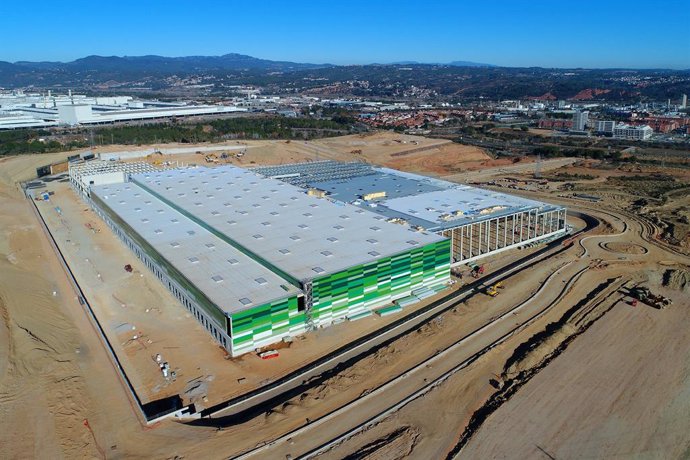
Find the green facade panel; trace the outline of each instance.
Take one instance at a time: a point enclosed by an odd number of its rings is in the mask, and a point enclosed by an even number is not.
[[[276,341],[285,336],[302,333],[305,328],[305,314],[298,309],[298,297],[290,297],[248,309],[244,311],[232,314],[231,321],[232,353],[235,355],[247,352]]]
[[[336,319],[348,316],[353,316],[376,307],[390,303],[399,298],[409,296],[413,290],[425,287],[434,287],[447,283],[450,278],[450,240],[444,240],[362,265],[352,267],[347,270],[319,278],[313,279],[312,290],[313,305],[312,316],[315,323],[325,325]]]

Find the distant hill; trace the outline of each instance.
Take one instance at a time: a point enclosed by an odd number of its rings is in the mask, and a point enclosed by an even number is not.
[[[483,63],[479,63],[470,61],[453,61],[446,63],[427,63],[416,61],[399,61],[391,63],[391,65],[444,65],[460,67],[496,67],[495,65]]]
[[[483,63],[479,63],[468,61],[452,61],[448,63],[448,65],[462,67],[497,67],[497,66],[490,64]]]
[[[513,99],[537,99],[544,98],[611,101],[640,101],[676,99],[690,92],[690,73],[686,71],[663,70],[587,69],[560,69],[503,67],[467,61],[434,64],[405,61],[397,63],[341,66],[268,60],[234,53],[218,56],[167,57],[153,55],[143,56],[89,56],[69,62],[0,62],[0,87],[64,90],[69,89],[98,94],[164,95],[168,97],[194,97],[199,96],[224,97],[234,93],[232,87],[239,85],[253,85],[267,88],[267,92],[278,94],[302,93],[324,98],[337,97],[382,98],[389,100],[405,99],[414,93],[418,98],[440,100]],[[188,76],[200,77],[201,84],[189,83]]]
[[[311,69],[327,66],[330,64],[313,64],[282,61],[272,61],[234,53],[218,56],[201,56],[167,57],[154,55],[138,56],[104,56],[92,55],[69,62],[33,62],[21,61],[14,64],[25,69],[53,69],[87,71],[113,71],[126,69],[130,71],[185,72],[221,70],[256,69],[283,71]]]

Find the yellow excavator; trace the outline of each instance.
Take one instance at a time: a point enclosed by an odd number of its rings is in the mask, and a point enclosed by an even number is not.
[[[496,297],[499,293],[499,289],[505,288],[502,282],[499,282],[495,284],[488,287],[485,292],[488,295],[492,297]]]

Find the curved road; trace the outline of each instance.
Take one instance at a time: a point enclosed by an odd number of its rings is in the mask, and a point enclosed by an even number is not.
[[[189,423],[218,426],[225,426],[238,423],[250,417],[260,413],[306,390],[305,385],[315,386],[317,379],[325,379],[332,372],[363,358],[377,349],[419,327],[444,312],[452,308],[469,297],[482,291],[481,286],[497,283],[564,250],[557,240],[541,250],[510,265],[490,274],[447,297],[418,310],[384,328],[373,332],[358,341],[340,349],[307,366],[257,390],[217,405],[202,412],[200,416],[212,416],[213,419],[199,419]],[[599,222],[586,216],[587,227],[582,231],[588,231]]]
[[[365,395],[325,416],[238,457],[243,459],[259,455],[272,458],[284,458],[288,455],[309,458],[324,452],[334,445],[364,430],[428,392],[465,367],[543,315],[565,295],[569,292],[573,285],[589,268],[587,262],[580,259],[564,264],[551,274],[533,296],[445,349]],[[313,428],[318,427],[318,438],[330,440],[314,447],[315,438]],[[561,290],[549,289],[558,282],[566,284]],[[566,271],[573,272],[568,278],[562,279],[558,276]],[[353,426],[346,425],[347,418],[358,420]],[[338,423],[328,423],[337,418]],[[613,235],[600,235],[607,238]],[[408,395],[401,399],[399,395]]]

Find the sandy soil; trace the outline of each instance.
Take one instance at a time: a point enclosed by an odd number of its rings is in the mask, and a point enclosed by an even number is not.
[[[613,323],[606,323],[590,347],[590,330],[571,343],[587,349],[586,354],[559,364],[567,352],[557,358],[513,397],[513,402],[554,366],[566,369],[562,376],[557,373],[548,374],[540,387],[521,397],[521,406],[511,411],[509,418],[501,415],[509,403],[500,408],[488,421],[498,420],[495,425],[486,425],[460,454],[460,458],[540,458],[544,455],[535,447],[538,443],[557,458],[581,457],[576,442],[571,443],[569,436],[579,428],[589,412],[596,414],[599,430],[610,427],[611,438],[602,435],[587,444],[590,449],[585,457],[603,457],[596,452],[597,445],[624,456],[639,452],[645,457],[678,458],[690,444],[687,427],[686,406],[678,409],[673,405],[686,395],[690,384],[685,366],[681,372],[674,368],[674,356],[690,356],[685,349],[690,343],[687,331],[681,330],[690,306],[679,291],[659,288],[664,268],[653,263],[666,257],[681,260],[682,256],[672,256],[653,246],[644,245],[639,238],[640,225],[631,223],[625,237],[604,237],[633,242],[650,250],[649,254],[632,254],[613,259],[598,244],[602,238],[589,239],[589,257],[580,263],[591,260],[590,269],[555,309],[516,336],[453,377],[424,397],[411,403],[374,427],[352,438],[326,454],[323,458],[343,458],[389,436],[402,426],[420,432],[410,458],[444,458],[455,443],[472,415],[496,390],[489,381],[502,379],[501,374],[508,368],[504,367],[518,345],[545,328],[581,299],[602,280],[613,276],[650,277],[652,290],[677,299],[673,306],[661,311],[639,306],[633,314],[647,313],[665,319],[661,322],[643,320],[619,328],[620,324],[630,321],[629,311],[634,309],[625,303],[618,303],[611,312],[624,315]],[[621,428],[621,420],[639,420],[654,412],[663,412],[664,418],[641,423],[643,441],[629,443],[631,435],[616,442],[614,428]],[[548,448],[550,436],[561,436],[553,433],[551,419],[552,414],[558,427],[566,425],[572,429],[559,438],[571,450],[551,452]],[[654,445],[659,429],[655,421],[668,426],[678,420],[680,427]],[[567,327],[547,341],[544,346],[551,349],[568,333]],[[519,363],[520,370],[539,362],[540,356],[530,356]],[[570,403],[564,410],[571,418],[558,414],[563,398]],[[613,222],[611,234],[622,230],[621,222]],[[613,388],[605,378],[617,369],[620,375],[611,379]],[[602,351],[608,349],[604,365],[597,362]],[[650,398],[651,402],[630,402],[635,397]],[[543,405],[540,390],[546,393],[549,406]],[[652,453],[644,443],[644,438],[658,450]],[[682,311],[673,317],[662,317],[672,310]],[[653,361],[655,354],[661,355],[661,365]],[[596,260],[600,255],[610,260],[603,263]],[[628,352],[632,336],[634,352]],[[602,371],[610,363],[614,371]],[[528,283],[511,284],[526,287]],[[570,384],[578,378],[578,386]],[[594,364],[582,367],[582,362]],[[523,451],[510,449],[525,447]],[[587,428],[589,435],[596,432]],[[666,267],[674,264],[664,261]]]
[[[7,175],[25,176],[32,166],[30,159],[18,164],[9,165],[3,161],[0,185],[0,261],[0,331],[0,443],[3,447],[3,458],[91,457],[100,455],[82,421],[94,415],[89,409],[94,400],[79,369],[92,351],[80,341],[78,328],[71,320],[66,310],[80,308],[69,287],[59,275],[60,269],[52,256],[52,250],[35,225],[35,218],[16,188],[5,182]]]
[[[73,192],[66,183],[51,182],[46,189],[55,192],[49,202],[37,202],[38,207],[93,307],[141,400],[147,402],[173,395],[180,395],[185,404],[193,403],[199,408],[208,407],[248,391],[302,366],[363,334],[371,332],[395,320],[398,315],[384,317],[372,316],[366,320],[338,325],[298,337],[289,348],[280,349],[280,359],[266,361],[251,353],[235,359],[225,359],[225,353],[196,320],[105,225]],[[159,353],[177,374],[175,379],[164,379],[154,358]],[[406,309],[410,312],[422,307],[447,293],[441,293]],[[134,270],[130,275],[122,267],[130,263]]]
[[[491,417],[464,450],[463,455],[469,458],[533,458],[541,455],[539,446],[555,458],[620,458],[632,455],[647,458],[686,458],[690,453],[690,419],[686,416],[690,409],[690,334],[686,326],[690,318],[690,302],[677,294],[674,305],[662,311],[646,307],[616,308],[598,322]]]
[[[0,443],[6,458],[42,457],[47,458],[160,458],[183,457],[224,458],[297,427],[356,397],[495,315],[532,294],[551,270],[566,259],[553,260],[510,281],[505,292],[493,300],[480,295],[447,315],[341,373],[315,389],[264,415],[222,430],[188,426],[169,421],[150,427],[143,427],[98,338],[68,284],[15,181],[31,178],[37,166],[66,157],[67,153],[0,160],[0,400]],[[468,458],[544,456],[534,448],[537,444],[555,457],[600,456],[597,448],[609,455],[675,458],[688,455],[688,404],[690,340],[683,327],[689,318],[683,290],[664,293],[677,299],[673,306],[661,311],[640,307],[617,307],[583,335],[494,414],[467,447]],[[323,457],[340,458],[363,451],[373,458],[441,458],[454,443],[473,412],[496,390],[488,382],[503,372],[504,364],[519,344],[563,313],[561,309],[543,318],[424,397]],[[641,271],[647,258],[665,260],[666,266],[648,269],[660,284],[664,270],[688,264],[634,238],[625,241],[650,248],[650,254],[614,254],[598,249],[611,263],[591,265],[596,268],[569,294],[563,308],[574,304],[605,276]],[[241,161],[292,161],[285,147],[312,159],[354,155],[344,149],[358,150],[356,135],[340,139],[342,154],[315,143],[267,143],[254,160],[248,152]],[[394,142],[370,153],[390,159],[412,158],[420,152],[406,152],[412,145]],[[430,141],[426,153],[445,148]],[[319,341],[339,332],[331,327]],[[374,136],[372,144],[387,142]],[[498,260],[489,264],[492,268],[504,262]]]
[[[354,135],[318,140],[313,143],[320,145],[331,151],[350,156],[355,160],[361,160],[393,168],[430,175],[445,175],[460,171],[467,170],[479,163],[490,160],[490,158],[482,149],[471,146],[456,144],[444,139],[433,139],[416,136],[404,135],[385,131],[362,135]]]
[[[224,159],[220,158],[221,152],[215,152],[215,156],[219,164],[232,164],[245,167],[325,160],[350,161],[362,161],[378,165],[429,175],[446,175],[464,171],[510,164],[510,160],[492,160],[482,149],[472,146],[457,144],[445,139],[435,139],[394,133],[387,131],[380,131],[366,134],[345,136],[308,141],[261,140],[257,141],[245,140],[228,142],[214,146],[228,145],[228,158]],[[205,159],[209,152],[199,154],[151,155],[144,161],[160,163],[169,162],[173,165],[181,164],[214,165]],[[194,145],[160,144],[151,146],[107,146],[94,149],[96,153],[123,150],[134,150],[152,148],[194,148]],[[199,148],[212,144],[198,144]],[[239,157],[235,154],[239,152],[244,154]],[[242,145],[243,150],[235,150]]]

